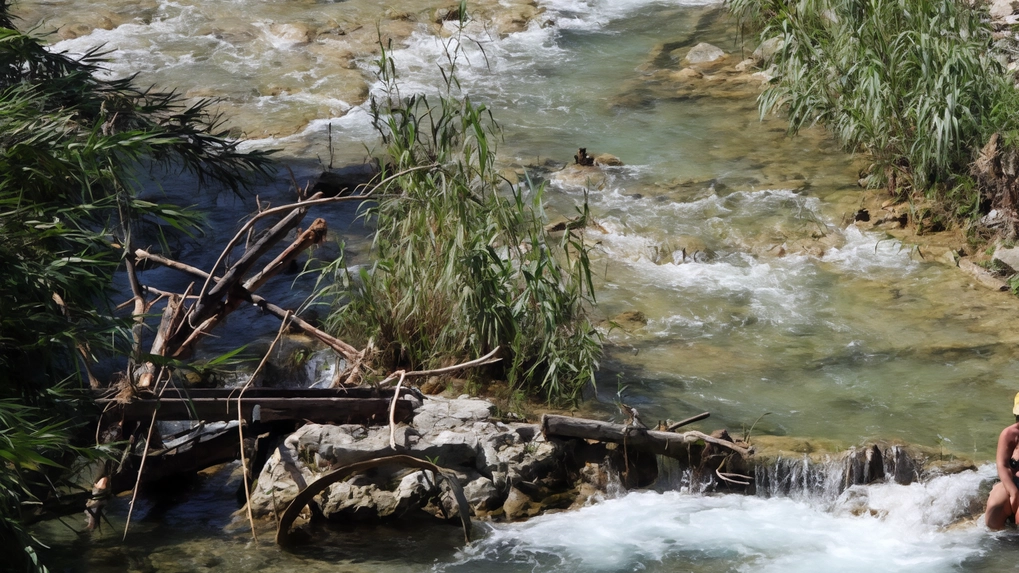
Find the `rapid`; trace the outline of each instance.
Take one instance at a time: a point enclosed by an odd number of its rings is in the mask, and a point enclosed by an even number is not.
[[[423,26],[415,14],[435,11],[436,2],[402,0],[381,6],[370,1],[26,0],[15,6],[24,28],[50,32],[53,49],[81,53],[100,47],[109,54],[108,73],[199,97],[221,98],[227,127],[253,148],[273,148],[301,184],[328,166],[361,162],[375,141],[364,98],[379,87],[372,78],[377,33],[396,38],[391,49],[403,92],[438,90],[447,53],[459,49],[458,75],[463,91],[489,107],[504,131],[498,153],[504,170],[547,182],[550,218],[572,216],[585,195],[600,229],[590,232],[600,317],[639,311],[647,320],[636,328],[605,326],[607,347],[595,394],[584,408],[608,418],[618,397],[639,408],[647,420],[678,419],[707,410],[713,414],[705,428],[836,441],[848,447],[876,439],[897,439],[974,458],[979,469],[912,484],[859,486],[837,493],[807,488],[792,495],[704,495],[681,480],[660,483],[655,491],[621,493],[578,511],[545,515],[523,523],[483,525],[479,540],[460,548],[456,532],[390,524],[368,531],[337,528],[305,553],[285,554],[231,527],[236,475],[228,471],[206,477],[204,487],[177,505],[141,505],[128,546],[114,533],[89,542],[53,528],[49,533],[72,571],[485,571],[1002,571],[1019,559],[1016,533],[994,534],[964,518],[981,502],[994,476],[992,461],[997,434],[1011,419],[1008,400],[1016,391],[1019,305],[1013,295],[985,290],[956,269],[923,259],[916,250],[880,233],[857,229],[850,215],[859,208],[861,158],[842,152],[816,128],[788,138],[781,118],[759,118],[753,96],[728,97],[664,90],[654,72],[674,51],[708,41],[740,60],[757,46],[739,44],[735,26],[715,2],[692,0],[540,0],[528,10],[513,2],[482,2],[458,43],[450,26]],[[211,210],[204,245],[222,244],[253,205],[226,192],[196,195],[191,180],[167,180],[149,190]],[[617,156],[624,165],[605,169],[599,181],[579,182],[556,175],[580,147]],[[355,259],[367,249],[366,235],[352,208],[336,208],[334,230]],[[287,173],[256,191],[261,200],[284,202],[291,192]],[[254,316],[232,318],[233,332],[275,331]],[[282,304],[301,300],[304,295],[288,284],[271,294]],[[182,250],[196,265],[217,254],[193,244]],[[528,18],[498,20],[510,9]]]

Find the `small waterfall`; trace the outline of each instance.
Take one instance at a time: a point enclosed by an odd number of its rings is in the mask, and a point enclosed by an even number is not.
[[[851,486],[887,481],[902,485],[908,485],[921,477],[922,460],[914,459],[904,447],[897,445],[889,445],[883,448],[874,444],[869,446],[851,449],[841,454],[828,455],[818,459],[805,454],[800,457],[789,457],[779,456],[767,462],[754,464],[753,468],[757,495],[768,497],[780,496],[820,498],[826,500],[834,500]]]

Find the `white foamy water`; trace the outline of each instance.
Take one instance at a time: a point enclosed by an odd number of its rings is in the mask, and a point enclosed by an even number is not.
[[[456,562],[436,566],[437,571],[725,571],[789,573],[882,571],[891,573],[956,571],[966,561],[980,556],[991,536],[983,526],[972,523],[948,529],[944,527],[965,515],[964,503],[993,469],[988,466],[977,472],[973,471],[908,486],[886,484],[853,488],[857,495],[841,498],[830,511],[820,501],[726,495],[712,496],[675,492],[636,492],[573,512],[543,516],[521,524],[491,526],[485,537],[462,551]]]

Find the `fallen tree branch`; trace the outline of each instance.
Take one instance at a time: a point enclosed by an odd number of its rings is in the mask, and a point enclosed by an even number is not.
[[[136,480],[129,505],[129,509],[126,520],[122,541],[126,540],[137,495],[142,479],[143,472],[149,449],[157,417],[158,409],[154,409],[151,418],[137,474]],[[163,385],[159,392],[160,396],[169,384],[169,378]],[[163,373],[163,369],[161,369],[156,380],[156,385],[158,385]],[[130,448],[130,444],[126,447]]]
[[[258,273],[243,283],[244,289],[250,292],[254,292],[267,281],[284,269],[297,258],[300,253],[314,245],[319,244],[326,239],[327,225],[325,219],[317,218],[310,227],[301,233],[293,243]]]
[[[289,318],[293,324],[310,336],[314,337],[340,354],[352,364],[357,358],[359,352],[352,346],[328,334],[312,325],[298,316],[293,315]],[[202,279],[207,279],[210,275],[201,269],[155,254],[140,249],[136,249],[135,254],[137,258],[148,260],[185,272]],[[282,320],[290,311],[284,309],[271,303],[259,295],[249,293],[250,302],[256,306]]]
[[[542,416],[541,428],[544,435],[568,438],[592,439],[622,444],[625,440],[627,447],[655,454],[684,459],[687,453],[687,446],[701,442],[714,444],[732,451],[745,457],[750,455],[750,450],[729,441],[716,438],[701,432],[693,431],[682,433],[665,432],[650,430],[637,430],[629,426],[593,420],[546,414]]]
[[[674,423],[668,426],[666,431],[673,432],[677,429],[681,427],[710,417],[710,412],[704,412],[697,415]]]
[[[753,478],[742,474],[728,473],[722,472],[716,468],[715,473],[720,480],[737,485],[744,486],[748,486],[752,484]]]

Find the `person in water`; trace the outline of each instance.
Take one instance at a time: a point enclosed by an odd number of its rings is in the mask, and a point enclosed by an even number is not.
[[[1016,417],[1016,423],[1005,428],[999,436],[996,453],[996,463],[998,476],[1001,481],[993,486],[988,498],[985,514],[985,521],[988,528],[992,530],[999,530],[1005,527],[1007,519],[1012,518],[1015,522],[1019,522],[1019,394],[1017,394],[1014,401],[1013,413]]]

